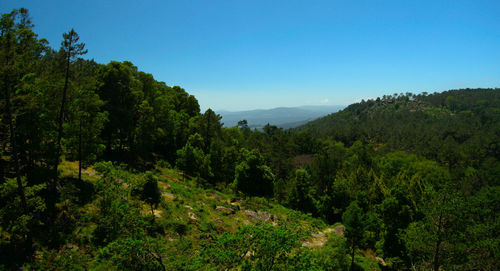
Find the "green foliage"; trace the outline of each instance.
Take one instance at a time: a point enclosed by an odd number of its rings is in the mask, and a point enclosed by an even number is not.
[[[391,258],[395,261],[405,260],[406,254],[404,240],[401,236],[401,232],[406,229],[413,219],[414,211],[411,206],[411,204],[407,196],[400,187],[394,187],[390,196],[386,197],[379,207],[380,209],[381,218],[384,224],[383,235],[383,253],[384,257]]]
[[[32,233],[33,229],[42,226],[40,221],[35,217],[42,215],[46,207],[42,197],[41,196],[42,192],[45,188],[45,184],[27,186],[26,180],[23,177],[23,185],[25,189],[25,193],[27,206],[30,215],[26,215],[23,210],[18,207],[21,206],[21,199],[18,194],[16,179],[8,179],[4,182],[0,184],[0,200],[3,204],[0,208],[0,238],[1,236],[0,247],[3,252],[0,258],[0,262],[12,264],[14,260],[18,260],[22,256],[18,246],[25,242],[25,236]]]
[[[163,269],[314,270],[346,270],[350,256],[352,268],[378,270],[374,258],[391,269],[499,270],[499,245],[500,115],[500,93],[498,89],[464,89],[431,94],[395,94],[354,104],[341,111],[291,131],[267,124],[261,131],[249,129],[246,121],[239,122],[238,127],[222,128],[221,117],[210,109],[201,114],[198,101],[179,86],[168,86],[127,61],[101,64],[78,57],[87,52],[74,29],[65,34],[59,51],[47,47],[47,41],[37,37],[27,10],[22,8],[3,15],[0,20],[0,132],[0,221],[0,269],[133,269],[146,270]],[[331,236],[323,247],[311,249],[298,245],[313,233],[342,220],[346,228],[345,237]],[[273,213],[270,219],[276,226],[265,224],[241,226],[256,220],[242,210]],[[230,208],[235,211],[221,215],[215,206]],[[281,203],[300,211],[287,210]]]
[[[96,165],[96,169],[102,174],[102,178],[98,179],[95,185],[96,193],[96,202],[97,212],[90,218],[95,222],[97,226],[93,231],[92,236],[92,244],[99,247],[105,246],[115,240],[120,236],[126,236],[133,235],[138,232],[142,232],[141,224],[146,223],[140,214],[140,205],[128,200],[128,192],[124,186],[130,177],[119,168],[115,168],[110,162]]]
[[[351,266],[350,270],[353,270],[355,253],[356,248],[360,246],[363,239],[366,227],[365,218],[363,210],[358,205],[357,201],[353,201],[348,207],[344,213],[342,217],[343,224],[345,225],[345,236],[347,239],[351,252]]]
[[[242,150],[243,156],[243,160],[240,164],[236,166],[234,183],[237,190],[249,195],[269,196],[273,194],[273,186],[274,176],[269,167],[264,164],[263,158],[257,150],[247,151],[249,150]]]
[[[160,240],[152,238],[146,237],[137,239],[133,238],[118,239],[100,250],[97,262],[95,267],[98,269],[117,270],[165,270],[165,267],[163,263],[162,255],[165,251],[165,249],[161,244]]]
[[[295,183],[291,186],[293,187],[288,198],[288,205],[292,208],[308,213],[316,213],[312,195],[314,194],[314,191],[310,191],[311,189],[310,175],[306,170],[302,169],[297,169],[295,172],[295,178],[291,181]]]
[[[157,177],[152,174],[151,172],[147,172],[147,173],[140,177],[136,179],[133,183],[131,187],[131,194],[138,197],[149,205],[150,205],[151,209],[152,215],[154,215],[153,210],[158,207],[161,201],[161,193],[159,185],[158,187],[158,182]]]
[[[64,139],[64,145],[68,154],[68,158],[72,158],[72,160],[81,160],[83,167],[87,167],[91,165],[100,157],[101,157],[105,147],[100,137],[100,134],[107,120],[107,112],[102,112],[101,109],[103,102],[94,91],[88,90],[76,89],[72,95],[73,99],[69,102],[67,115],[71,121],[64,125],[64,133],[66,136]]]
[[[30,217],[24,215],[18,207],[20,204],[20,199],[17,193],[17,184],[15,179],[8,179],[0,185],[0,199],[4,204],[0,212],[0,219],[2,222],[2,229],[7,232],[14,233],[17,235],[24,235],[29,229]],[[44,184],[37,185],[29,187],[26,186],[26,180],[23,184],[26,190],[27,203],[31,214],[41,214],[45,209],[45,205],[40,195],[45,188]],[[9,237],[14,239],[14,236]]]
[[[412,224],[408,227],[405,240],[410,250],[410,255],[413,256],[413,265],[425,267],[432,266],[435,270],[442,266],[446,268],[453,268],[455,264],[460,263],[467,254],[466,249],[462,244],[465,243],[466,236],[464,235],[466,226],[465,203],[461,195],[453,191],[448,188],[438,192],[432,189],[426,190],[426,197],[422,211],[426,215],[423,220]]]
[[[410,93],[385,96],[376,100],[369,100],[351,105],[342,111],[309,123],[299,129],[324,138],[328,136],[349,145],[358,140],[365,142],[376,142],[383,145],[384,149],[409,151],[418,155],[438,162],[450,169],[457,169],[466,166],[473,166],[484,171],[484,180],[493,186],[496,175],[486,170],[488,162],[497,153],[498,130],[500,118],[496,109],[500,104],[500,95],[498,89],[463,89],[446,91],[441,93],[415,95]]]
[[[288,263],[295,257],[289,252],[298,246],[297,237],[295,234],[283,227],[275,227],[264,224],[263,225],[249,226],[244,227],[233,234],[223,234],[216,239],[215,243],[200,253],[200,258],[193,268],[198,268],[204,265],[208,265],[216,269],[226,268],[231,269],[239,267],[244,270],[284,270]]]
[[[471,270],[475,268],[479,268],[485,270],[494,270],[500,268],[500,264],[497,260],[500,256],[500,240],[497,233],[500,231],[500,222],[497,215],[500,211],[500,189],[497,185],[496,187],[484,187],[475,195],[464,202],[463,211],[466,212],[466,222],[460,221],[466,229],[463,233],[463,238],[458,240],[458,245],[463,242],[465,243],[465,252],[470,262],[465,263],[466,268]]]
[[[202,137],[197,133],[190,136],[185,146],[177,151],[178,157],[176,163],[179,169],[192,176],[201,177],[207,179],[213,177],[212,170],[210,166],[210,156],[205,154],[202,149],[204,145]]]
[[[331,236],[328,240],[324,247],[318,250],[312,252],[313,257],[319,268],[318,270],[348,270],[349,264],[349,247],[342,236]]]
[[[91,259],[90,255],[86,254],[81,250],[77,247],[64,247],[61,251],[51,250],[49,251],[45,250],[39,251],[41,259],[33,264],[33,266],[28,265],[26,268],[28,270],[70,270],[78,271],[76,270],[88,270],[90,264]]]

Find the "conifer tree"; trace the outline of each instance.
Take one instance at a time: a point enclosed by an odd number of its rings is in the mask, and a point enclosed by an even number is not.
[[[59,163],[59,159],[61,155],[62,151],[61,146],[61,140],[63,136],[63,125],[65,113],[65,109],[66,103],[70,71],[70,64],[74,61],[77,56],[86,54],[87,50],[84,49],[86,43],[79,43],[79,35],[72,29],[67,33],[62,34],[64,39],[61,43],[61,50],[64,54],[65,60],[65,80],[62,95],[61,104],[59,112],[58,121],[58,134],[56,144],[56,157],[54,167],[55,175],[55,179],[57,179],[57,171]]]
[[[363,211],[358,205],[357,201],[353,201],[344,213],[342,217],[343,222],[346,228],[345,231],[345,235],[347,239],[351,249],[351,265],[350,270],[353,270],[354,266],[355,250],[360,244],[363,238],[365,229],[364,220],[365,220]]]
[[[5,108],[9,131],[9,138],[11,151],[11,155],[14,165],[15,174],[17,185],[17,193],[20,198],[22,211],[25,216],[29,216],[28,204],[26,198],[25,189],[22,181],[20,160],[16,138],[16,129],[12,104],[11,97],[15,92],[15,87],[19,80],[23,75],[23,71],[20,60],[25,59],[30,60],[21,55],[31,53],[29,45],[27,46],[36,35],[30,35],[30,39],[23,39],[20,32],[25,30],[30,32],[33,25],[29,17],[28,10],[22,8],[18,10],[14,10],[8,14],[3,14],[0,20],[0,60],[1,66],[0,70],[2,81],[1,86],[4,92],[5,98]],[[28,229],[25,240],[25,252],[30,253],[32,249],[32,235]],[[25,46],[27,50],[18,50]],[[23,63],[26,67],[28,63]]]

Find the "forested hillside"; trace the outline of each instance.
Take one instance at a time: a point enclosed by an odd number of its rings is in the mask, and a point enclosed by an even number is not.
[[[373,144],[384,151],[400,150],[413,153],[422,157],[438,162],[453,172],[459,174],[468,168],[474,168],[485,183],[478,184],[498,185],[500,177],[500,89],[465,89],[447,91],[440,93],[415,95],[410,93],[404,94],[395,94],[351,105],[341,112],[309,123],[298,130],[306,130],[315,136],[337,140],[349,145],[356,141]]]
[[[87,53],[84,42],[73,29],[63,34],[60,48],[54,48],[35,34],[27,9],[19,9],[3,15],[0,22],[0,79],[1,93],[0,110],[0,269],[55,270],[412,270],[500,270],[499,234],[500,180],[500,89],[454,90],[441,93],[392,95],[351,105],[342,111],[290,131],[267,124],[261,131],[250,129],[243,121],[236,127],[223,129],[220,116],[209,109],[201,113],[197,99],[179,86],[167,86],[127,61],[102,64],[81,58]]]

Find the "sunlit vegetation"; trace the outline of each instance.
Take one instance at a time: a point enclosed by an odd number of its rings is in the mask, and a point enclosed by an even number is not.
[[[19,9],[3,15],[0,22],[0,82],[1,86],[0,147],[0,269],[51,270],[427,270],[499,270],[500,146],[500,89],[464,89],[431,94],[395,94],[350,105],[346,109],[293,130],[267,125],[260,131],[250,129],[244,119],[235,127],[223,129],[220,116],[209,109],[201,113],[197,99],[178,86],[166,86],[128,61],[103,64],[81,58],[86,52],[84,41],[73,29],[62,35],[61,48],[55,49],[35,34],[27,9]]]

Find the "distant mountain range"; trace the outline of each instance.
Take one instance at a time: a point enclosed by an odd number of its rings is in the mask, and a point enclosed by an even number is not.
[[[223,110],[215,112],[222,116],[222,123],[224,123],[224,127],[232,127],[237,125],[238,121],[246,119],[250,128],[260,128],[269,123],[285,129],[297,127],[315,119],[334,113],[346,107],[342,105],[325,106],[327,105],[320,105],[318,106],[283,107],[281,107],[270,109],[263,109],[244,111],[225,111]]]

